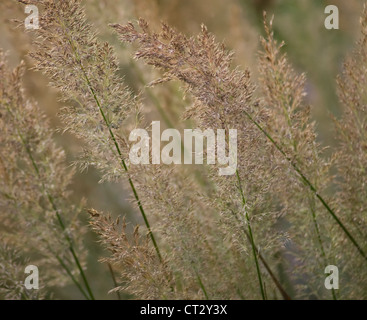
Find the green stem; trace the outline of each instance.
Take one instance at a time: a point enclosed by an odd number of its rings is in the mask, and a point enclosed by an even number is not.
[[[43,191],[46,195],[56,215],[58,221],[60,225],[69,244],[69,249],[79,270],[85,284],[89,293],[91,298],[94,299],[92,292],[90,289],[89,284],[86,278],[83,270],[81,266],[78,258],[73,247],[72,241],[65,231],[66,229],[61,217],[52,197],[46,188],[41,178],[40,172],[37,164],[36,163],[32,153],[28,146],[26,141],[18,128],[17,133],[23,145],[30,160],[39,180],[40,180]],[[64,268],[71,277],[73,281],[79,289],[81,289],[80,285],[75,279],[69,269],[63,264],[62,265]],[[8,105],[7,110],[13,117],[17,119],[17,118],[10,109]],[[81,290],[82,294],[87,298],[88,298],[83,290]],[[56,259],[60,262],[59,258]]]
[[[315,195],[343,231],[356,248],[363,258],[367,261],[367,256],[354,238],[349,231],[324,199],[318,192],[314,186],[306,177],[294,162],[288,157],[284,151],[275,141],[270,135],[248,112],[244,111],[245,114],[249,119],[271,142],[276,148],[286,159],[296,172],[297,172],[301,179],[309,188]]]
[[[150,88],[146,86],[145,89],[148,94],[149,97],[153,102],[155,106],[162,118],[169,128],[174,128],[172,121],[170,120],[160,102],[152,92]],[[141,72],[134,62],[135,61],[131,61],[131,65],[134,69],[136,75],[141,84],[145,85],[145,81]]]
[[[72,41],[68,39],[71,47],[75,55],[77,61],[80,67],[88,87],[97,105],[101,115],[108,129],[111,138],[115,147],[116,151],[118,155],[121,160],[121,164],[126,173],[128,173],[128,169],[122,155],[122,153],[116,139],[114,134],[111,128],[111,126],[104,112],[99,100],[93,87],[85,70],[81,60],[77,51]],[[163,260],[160,251],[154,236],[151,230],[151,228],[145,212],[133,182],[130,176],[128,174],[128,180],[136,201],[137,201],[138,206],[148,231],[150,237],[158,257],[161,263]]]
[[[246,208],[247,204],[246,201],[242,187],[241,182],[239,175],[238,170],[236,170],[236,173],[240,190],[242,198],[242,200],[245,212],[245,215],[248,227],[248,231],[253,254],[256,266],[257,273],[260,286],[260,289],[263,300],[266,300],[265,292],[264,290],[262,278],[260,268],[259,266],[257,252],[255,244],[249,217],[248,212]]]
[[[195,271],[197,278],[199,284],[203,292],[206,299],[206,300],[210,300],[209,299],[207,292],[200,276],[196,270]]]
[[[118,287],[118,286],[114,272],[110,263],[107,263],[111,276],[112,279],[114,284],[115,288]],[[116,293],[118,300],[121,300],[121,296],[119,291],[116,291]]]
[[[60,257],[56,256],[56,258],[60,264],[65,270],[70,277],[74,283],[78,288],[87,300],[90,300],[90,298],[81,286],[69,269],[65,264]]]
[[[320,231],[316,216],[315,208],[313,203],[310,203],[311,213],[312,213],[313,221],[315,228],[319,244],[320,248],[324,263],[324,265],[329,265],[329,263],[327,261],[327,259],[324,247],[322,240]],[[332,288],[332,296],[334,300],[337,300],[336,294],[334,288]],[[313,199],[310,201],[314,202]]]
[[[325,266],[328,265],[327,259],[324,247],[322,240],[318,222],[317,220],[315,206],[314,199],[313,197],[309,199],[309,202],[313,221],[317,236],[320,248],[324,263]],[[291,141],[293,142],[294,151],[296,155],[297,151],[297,144],[295,139],[293,139],[292,128],[292,124],[287,108],[284,106],[290,104],[289,101],[285,101],[284,103],[283,99],[281,104],[285,114],[287,121],[291,137]],[[334,289],[332,287],[332,295],[334,300],[336,300],[336,297]]]
[[[264,267],[267,271],[274,283],[280,292],[284,300],[292,300],[291,298],[285,290],[273,272],[263,256],[262,255],[257,248],[255,248],[258,253],[259,258],[262,263]],[[245,228],[244,227],[243,231],[249,241],[250,241],[250,237],[249,234]],[[239,219],[236,214],[232,211],[232,213],[236,220],[240,223]]]
[[[68,234],[65,232],[66,228],[64,222],[63,222],[53,198],[48,191],[45,186],[42,180],[38,167],[28,146],[25,140],[22,135],[18,129],[18,134],[23,144],[30,159],[39,179],[40,179],[43,189],[55,213],[60,226],[64,233],[65,237],[69,244],[69,249],[79,270],[82,277],[83,281],[92,300],[94,300],[94,296],[92,292],[84,272],[79,260],[76,254],[73,246],[72,241]]]

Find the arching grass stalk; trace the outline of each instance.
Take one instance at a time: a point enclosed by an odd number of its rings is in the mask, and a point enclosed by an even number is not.
[[[110,263],[107,263],[111,276],[112,279],[114,284],[115,288],[119,286],[118,285],[116,279],[115,274],[112,267]],[[121,300],[121,296],[119,291],[116,291],[116,293],[118,300]]]
[[[86,299],[90,300],[90,299],[94,300],[94,296],[91,289],[89,284],[74,248],[72,241],[69,235],[67,234],[65,225],[62,219],[58,209],[52,196],[46,188],[41,178],[40,172],[37,164],[29,147],[28,146],[27,142],[17,127],[17,132],[18,136],[21,141],[30,160],[33,168],[41,184],[43,191],[51,205],[52,208],[55,213],[58,222],[68,243],[68,248],[72,255],[78,269],[88,292],[89,296],[84,291],[79,283],[72,274],[68,267],[67,267],[57,255],[56,258],[60,264],[71,278],[74,283],[78,288]],[[15,118],[16,117],[8,106],[6,106],[8,112]]]
[[[43,190],[53,209],[57,218],[57,220],[64,234],[69,246],[69,250],[71,253],[79,271],[88,292],[89,298],[93,300],[95,299],[89,284],[74,248],[72,241],[68,234],[67,234],[65,225],[62,219],[58,209],[51,194],[49,193],[41,179],[40,173],[37,165],[29,148],[28,147],[26,142],[20,132],[18,130],[18,134],[21,140],[32,163],[32,165],[37,175],[41,182]],[[84,296],[85,294],[77,284],[73,276],[72,278],[73,282],[76,284],[81,291]],[[69,275],[72,275],[70,271],[66,267],[65,265],[62,265],[65,269]],[[58,259],[59,263],[62,259]]]
[[[153,102],[157,110],[161,116],[166,125],[170,128],[174,127],[172,122],[166,114],[161,104],[157,98],[153,93],[149,87],[146,87],[146,91]],[[209,297],[202,280],[200,275],[196,268],[194,268],[194,269],[198,283],[203,293],[207,300],[209,300]],[[140,84],[145,85],[145,81],[142,74],[134,62],[135,61],[131,61],[131,64],[135,71],[138,77],[138,80],[142,83]],[[196,171],[195,176],[198,182],[203,186],[207,183],[209,183],[208,181],[204,181],[204,180],[201,173]],[[186,149],[184,145],[181,144],[181,149],[182,153],[184,153]]]
[[[318,192],[316,188],[306,177],[296,163],[289,158],[285,152],[279,145],[263,127],[247,112],[243,111],[250,121],[263,133],[275,147],[285,158],[291,166],[297,173],[303,182],[311,191],[322,204],[335,221],[340,227],[358,251],[363,258],[367,261],[367,256],[358,243],[347,228],[338,217],[334,211],[324,199]]]
[[[254,255],[256,263],[256,267],[258,275],[261,288],[262,297],[265,299],[265,290],[262,283],[260,270],[257,256],[259,257],[265,268],[273,281],[285,300],[291,300],[290,296],[286,292],[270,268],[264,257],[260,253],[257,249],[253,238],[251,226],[250,226],[248,214],[246,214],[246,218],[248,223],[249,231],[244,230],[245,233],[252,246],[253,250],[255,249]],[[146,88],[150,98],[152,99],[159,113],[161,114],[164,121],[169,127],[173,127],[171,120],[169,120],[165,114],[163,109],[159,102],[149,88]],[[205,287],[197,270],[195,270],[198,282],[206,298],[209,299]],[[140,72],[134,63],[131,64],[137,72],[139,80],[144,86],[145,82]],[[237,171],[237,176],[240,188],[241,197],[244,201],[244,196],[241,183],[240,178]],[[203,179],[197,175],[194,175],[202,186]],[[185,150],[184,146],[180,149]],[[249,232],[252,236],[250,238]]]
[[[153,233],[149,222],[136,189],[134,184],[129,173],[127,166],[122,154],[121,150],[113,132],[110,124],[106,116],[98,98],[86,72],[82,62],[76,49],[71,39],[67,38],[82,72],[83,76],[96,104],[105,124],[108,129],[109,134],[113,142],[116,151],[118,156],[121,160],[120,164],[128,176],[128,180],[135,199],[138,205],[141,214],[148,230],[149,235],[154,247],[160,262],[163,262],[163,260],[157,243]]]
[[[317,236],[323,260],[325,266],[329,265],[328,261],[327,263],[327,258],[322,240],[320,232],[319,224],[318,224],[315,210],[313,200],[315,199],[311,199],[312,203],[310,205],[313,221]],[[332,288],[331,292],[334,300],[337,300],[336,293],[334,288]]]
[[[91,299],[84,290],[80,284],[75,278],[74,276],[69,269],[62,260],[59,256],[56,256],[56,258],[60,264],[65,270],[72,280],[77,287],[86,299],[89,300]]]
[[[260,252],[260,250],[255,246],[255,251],[257,252],[259,259],[268,273],[271,278],[281,294],[284,300],[292,300],[290,296],[283,287],[282,285],[276,276],[263,256]],[[250,237],[248,230],[246,230],[243,226],[243,231],[249,241],[251,242]],[[232,214],[239,224],[240,222],[238,216],[232,211]]]
[[[254,239],[251,226],[247,208],[246,209],[247,203],[242,187],[241,181],[239,175],[238,170],[236,170],[236,174],[241,195],[242,199],[243,208],[245,211],[245,216],[248,228],[248,232],[251,245],[254,258],[260,287],[260,289],[263,300],[266,300],[265,291],[260,269],[258,261],[258,254],[256,248]]]
[[[198,283],[199,283],[200,287],[202,290],[206,299],[209,300],[209,297],[204,285],[200,276],[196,269],[197,268],[194,268],[195,270],[196,275]]]

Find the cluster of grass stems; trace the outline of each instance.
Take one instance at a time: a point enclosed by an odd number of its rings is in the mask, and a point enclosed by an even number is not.
[[[87,23],[84,10],[79,0],[18,0],[24,4],[40,5],[40,27],[30,47],[30,53],[35,69],[45,74],[65,105],[60,114],[64,129],[83,141],[85,150],[74,165],[82,171],[93,165],[101,174],[101,181],[123,181],[129,188],[131,203],[141,215],[145,230],[137,225],[131,233],[125,218],[116,220],[109,214],[89,208],[90,226],[110,254],[100,260],[106,262],[114,283],[113,293],[127,292],[140,299],[286,299],[318,298],[323,299],[366,298],[367,288],[367,214],[366,168],[367,162],[366,108],[367,62],[367,9],[361,17],[362,38],[346,62],[338,81],[339,98],[344,108],[343,118],[334,120],[339,144],[329,159],[318,142],[305,95],[306,77],[293,69],[281,44],[275,40],[271,20],[264,15],[265,34],[257,58],[257,78],[248,69],[232,68],[233,55],[203,26],[199,36],[188,37],[163,23],[159,32],[154,32],[144,19],[124,25],[110,25],[123,43],[131,43],[136,61],[133,68],[166,126],[182,130],[187,126],[204,129],[238,129],[238,168],[234,176],[218,176],[218,165],[188,166],[164,165],[132,165],[129,161],[129,133],[136,127],[149,127],[143,99],[128,88],[121,77],[115,52],[110,45],[99,40],[91,25]],[[49,287],[66,285],[71,281],[86,299],[95,299],[92,277],[86,278],[86,248],[82,245],[85,232],[78,214],[86,204],[73,204],[69,192],[74,171],[67,164],[63,151],[56,146],[51,129],[34,100],[28,99],[22,87],[24,64],[11,71],[2,52],[1,56],[0,127],[5,131],[0,140],[1,209],[0,296],[11,299],[42,299],[51,297]],[[18,285],[22,265],[29,260],[45,269],[42,288],[35,294]],[[184,109],[174,112],[160,102],[155,89],[166,85],[171,95],[180,98],[185,92]],[[329,265],[339,266],[340,289],[326,290],[324,268]],[[149,73],[151,65],[160,77],[146,86],[141,71]]]

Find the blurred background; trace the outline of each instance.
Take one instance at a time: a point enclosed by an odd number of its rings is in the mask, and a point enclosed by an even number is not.
[[[94,26],[100,39],[108,42],[115,48],[120,64],[120,72],[134,92],[142,95],[147,119],[160,120],[163,113],[173,124],[177,122],[184,103],[183,94],[173,82],[167,86],[150,89],[145,88],[146,84],[157,76],[153,70],[138,63],[131,58],[131,49],[122,45],[108,27],[109,23],[125,23],[143,17],[150,23],[153,28],[158,29],[161,21],[165,21],[179,30],[189,35],[197,35],[203,22],[219,41],[223,41],[227,47],[235,52],[235,65],[250,69],[256,80],[257,74],[257,52],[259,48],[259,39],[263,32],[262,16],[264,10],[275,16],[274,25],[275,36],[280,41],[284,40],[286,44],[284,48],[296,70],[307,74],[307,83],[308,101],[311,105],[320,143],[325,146],[335,146],[332,120],[330,115],[340,116],[340,111],[336,91],[335,78],[341,70],[344,57],[351,49],[358,37],[359,17],[362,11],[364,0],[335,0],[331,1],[317,0],[177,0],[85,0],[85,5],[88,19]],[[86,172],[76,174],[72,188],[74,199],[86,198],[88,206],[115,215],[127,215],[131,223],[139,223],[140,219],[128,203],[129,193],[123,184],[99,183],[100,177],[99,173],[91,168]],[[24,26],[18,26],[12,19],[24,20],[27,15],[23,12],[24,7],[15,0],[0,0],[0,48],[7,52],[10,63],[15,67],[23,58],[30,69],[33,63],[27,56],[32,37],[32,32],[25,32]],[[49,118],[52,126],[56,129],[61,126],[57,114],[61,106],[58,102],[58,93],[47,86],[48,81],[41,74],[29,70],[26,75],[25,85],[28,95],[36,100]],[[106,293],[114,287],[107,267],[97,261],[104,254],[94,235],[90,232],[87,247],[92,248],[89,252],[89,275],[98,273],[98,279],[92,279],[93,287],[98,299],[116,298]],[[55,137],[60,145],[66,150],[70,162],[76,159],[84,144],[68,134],[55,133]],[[325,15],[324,10],[329,3],[339,7],[340,19],[340,30],[327,30],[324,26]],[[81,298],[72,286],[57,291],[55,297],[61,299]]]

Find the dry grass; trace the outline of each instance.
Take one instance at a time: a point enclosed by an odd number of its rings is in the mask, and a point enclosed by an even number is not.
[[[126,214],[121,218],[89,208],[90,230],[97,234],[106,253],[99,259],[110,266],[115,284],[111,292],[127,293],[138,299],[366,299],[367,208],[366,179],[367,151],[365,82],[367,66],[367,10],[361,15],[362,37],[354,53],[347,59],[338,81],[339,95],[344,113],[343,118],[335,119],[338,144],[327,157],[318,139],[306,93],[307,78],[293,67],[283,47],[274,37],[273,22],[265,17],[264,34],[257,57],[252,54],[248,68],[233,67],[234,54],[203,25],[198,35],[190,37],[163,23],[159,32],[153,31],[145,19],[123,25],[111,25],[124,44],[129,43],[136,63],[126,58],[128,49],[117,45],[115,50],[96,33],[93,25],[87,21],[84,8],[79,0],[25,0],[19,2],[41,6],[40,28],[28,46],[34,69],[45,75],[65,106],[61,109],[62,131],[75,135],[84,150],[74,163],[83,173],[92,166],[99,171],[101,183],[117,182],[127,186],[121,192],[129,192],[131,204],[144,226],[130,227]],[[7,299],[48,299],[54,288],[73,283],[87,300],[102,294],[93,290],[98,275],[86,273],[86,253],[93,250],[85,240],[84,220],[78,217],[80,205],[71,197],[73,170],[68,166],[63,150],[56,146],[55,136],[36,103],[27,97],[22,86],[24,64],[11,71],[5,58],[1,53],[0,118],[0,178],[1,237],[0,258],[0,297]],[[129,162],[129,133],[136,127],[151,129],[148,123],[158,115],[168,127],[210,129],[237,129],[238,153],[236,175],[218,176],[218,165],[134,165]],[[27,261],[42,267],[42,288],[37,292],[28,292],[17,282]],[[327,290],[324,285],[326,265],[337,265],[340,273],[340,290]],[[118,59],[123,67],[129,66],[128,77],[139,80],[131,90],[121,75]],[[136,0],[135,6],[156,23],[158,9],[152,10]],[[255,9],[271,3],[255,2]],[[96,23],[107,25],[103,18]],[[106,27],[102,34],[112,33]]]

